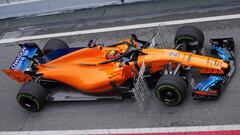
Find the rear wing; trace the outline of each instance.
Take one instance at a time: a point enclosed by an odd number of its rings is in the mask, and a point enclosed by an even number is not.
[[[34,60],[33,58],[35,54],[45,55],[44,54],[40,48],[34,43],[27,43],[23,44],[19,44],[19,45],[21,48],[21,49],[16,57],[10,66],[9,69],[3,69],[2,71],[10,77],[10,78],[19,82],[24,82],[30,80],[32,80],[32,77],[29,75],[25,73],[32,60],[33,62]]]

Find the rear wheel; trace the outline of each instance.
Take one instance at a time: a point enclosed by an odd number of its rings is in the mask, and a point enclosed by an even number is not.
[[[185,26],[181,27],[177,30],[174,41],[176,47],[180,45],[182,46],[177,49],[184,51],[191,52],[195,50],[197,53],[201,52],[202,48],[203,48],[204,40],[204,35],[202,31],[196,27],[192,26]]]
[[[43,86],[39,84],[34,81],[30,81],[23,84],[23,85],[19,90],[17,94],[17,100],[21,107],[22,107],[27,110],[31,112],[36,112],[41,110],[41,109],[44,105],[46,101],[46,98],[48,94],[46,90]]]
[[[43,48],[43,52],[46,54],[50,53],[52,51],[63,48],[69,48],[69,47],[66,42],[62,41],[64,40],[56,39],[50,39],[50,41],[49,39]]]
[[[180,104],[184,99],[187,89],[187,85],[186,81],[181,78],[181,77],[174,75],[163,75],[158,81],[155,90],[155,94],[158,99],[162,102],[167,105],[174,106]]]

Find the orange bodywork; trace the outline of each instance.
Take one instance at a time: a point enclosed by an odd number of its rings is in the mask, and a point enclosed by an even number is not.
[[[3,72],[7,75],[13,80],[15,80],[20,83],[22,83],[28,81],[33,80],[33,79],[30,75],[26,74],[20,70],[5,69],[2,69]]]
[[[119,85],[126,81],[134,76],[134,71],[136,71],[136,62],[139,68],[143,62],[147,65],[151,65],[150,74],[155,73],[160,70],[171,60],[173,64],[173,69],[177,62],[182,63],[183,68],[184,67],[192,66],[191,67],[200,68],[200,73],[211,74],[224,74],[223,70],[228,68],[228,64],[223,61],[223,60],[205,56],[198,55],[191,53],[187,52],[183,52],[173,49],[143,49],[141,50],[144,54],[138,56],[137,62],[131,61],[127,64],[120,66],[120,61],[112,62],[105,64],[99,64],[102,62],[107,60],[106,57],[107,52],[111,50],[116,50],[123,53],[128,49],[128,45],[123,43],[115,47],[103,47],[99,46],[92,48],[86,48],[78,50],[46,63],[47,64],[37,65],[38,69],[37,74],[42,74],[42,78],[45,79],[55,80],[69,85],[74,87],[81,91],[93,93],[99,93],[107,91],[113,87],[109,83],[114,80],[116,84]],[[135,42],[134,44],[136,47],[137,45]],[[130,42],[127,39],[126,42]]]

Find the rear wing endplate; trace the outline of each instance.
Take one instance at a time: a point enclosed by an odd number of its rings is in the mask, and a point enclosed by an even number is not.
[[[24,44],[20,44],[18,45],[22,48],[21,49],[16,57],[10,66],[9,69],[3,69],[2,71],[10,77],[10,78],[19,82],[24,82],[28,80],[32,80],[32,77],[27,74],[25,74],[25,72],[30,63],[33,59],[34,56],[37,52],[40,55],[44,55],[44,54],[40,48],[34,43],[26,43]]]

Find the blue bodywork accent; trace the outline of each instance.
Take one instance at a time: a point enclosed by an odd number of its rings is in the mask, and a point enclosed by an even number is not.
[[[219,47],[219,45],[213,45],[213,49],[216,49],[218,53],[218,55],[221,59],[225,61],[229,61],[229,57],[227,53],[225,52],[224,51],[222,47]]]
[[[55,50],[49,53],[45,56],[39,57],[39,61],[42,65],[43,64],[58,58],[70,53],[83,48],[84,47],[78,47],[76,48],[64,48]]]
[[[208,91],[210,87],[215,86],[218,82],[223,80],[223,77],[221,76],[216,75],[212,75],[208,77],[209,78],[205,80],[200,82],[195,86],[194,91]],[[212,46],[214,50],[215,49],[218,53],[218,55],[221,59],[225,61],[229,61],[229,55],[224,51],[222,47],[219,46],[221,45],[216,44]]]
[[[223,77],[215,75],[212,75],[208,77],[209,78],[205,80],[200,82],[195,86],[194,91],[208,91],[210,87],[214,86],[220,81],[224,78]]]
[[[36,47],[23,46],[18,55],[14,60],[10,67],[10,69],[16,70],[20,70],[19,69],[23,71],[24,72],[28,66],[31,60],[36,52],[38,48]]]

